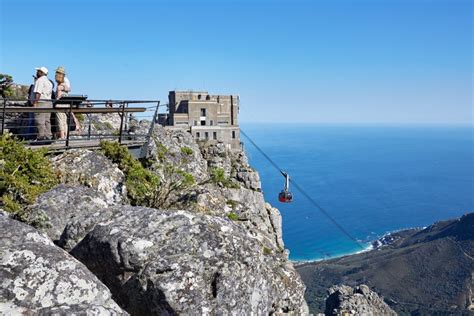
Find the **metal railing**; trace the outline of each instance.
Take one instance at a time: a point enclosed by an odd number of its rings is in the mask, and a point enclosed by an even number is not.
[[[51,150],[65,150],[71,148],[97,147],[101,140],[115,140],[122,144],[138,146],[147,143],[150,136],[149,130],[135,131],[139,128],[141,120],[148,119],[153,122],[157,118],[157,114],[160,107],[160,101],[154,100],[88,100],[69,98],[65,100],[39,100],[39,102],[49,102],[51,107],[40,107],[28,106],[30,100],[20,99],[3,99],[0,110],[1,134],[10,133],[25,141],[27,146],[46,146]],[[38,115],[45,115],[46,122],[49,118],[50,124],[45,123],[45,126],[50,127],[51,139],[38,139]],[[57,118],[59,113],[66,114],[66,125],[61,127],[66,127],[66,131],[63,130],[63,137],[59,138],[59,122]]]

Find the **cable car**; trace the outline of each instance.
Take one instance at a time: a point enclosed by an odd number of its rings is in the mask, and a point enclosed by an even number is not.
[[[284,172],[282,172],[282,173],[285,178],[285,186],[283,190],[279,193],[278,200],[283,203],[288,203],[292,202],[293,198],[292,194],[289,190],[289,186],[290,178],[288,174]]]

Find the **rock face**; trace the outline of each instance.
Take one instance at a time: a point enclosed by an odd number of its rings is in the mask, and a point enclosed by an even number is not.
[[[48,235],[48,237],[56,243],[58,243],[62,233],[72,218],[79,216],[87,217],[96,212],[109,206],[104,195],[93,189],[84,186],[76,185],[70,185],[60,184],[49,191],[39,196],[35,204],[30,206],[28,214],[28,222],[40,230]]]
[[[152,136],[152,141],[148,149],[147,158],[151,161],[157,161],[174,167],[190,174],[194,177],[197,183],[201,183],[209,178],[206,161],[203,158],[199,147],[192,137],[192,135],[184,130],[179,129],[175,130],[168,130],[159,125],[155,125]],[[139,122],[131,120],[130,125],[134,133],[145,134],[148,132],[149,122],[143,121]]]
[[[304,287],[295,271],[283,255],[265,247],[242,227],[229,220],[220,217],[190,213],[183,211],[164,211],[139,207],[124,206],[110,208],[99,224],[95,225],[71,252],[77,258],[84,263],[110,288],[119,304],[132,314],[136,315],[197,314],[225,314],[231,312],[237,314],[261,314],[289,312],[300,314],[307,312],[303,297]],[[83,227],[82,218],[77,218],[75,226]]]
[[[326,307],[325,314],[328,315],[396,315],[396,313],[374,292],[370,290],[368,286],[362,285],[353,288],[345,285],[331,287],[329,290],[329,296],[326,300]]]
[[[126,194],[125,187],[123,183],[124,179],[124,175],[121,170],[104,156],[97,152],[85,150],[71,150],[52,159],[53,166],[59,175],[61,182],[68,184],[80,184],[90,187],[103,194],[108,203],[118,203],[123,201]]]
[[[86,315],[114,315],[127,314],[112,300],[110,291],[81,263],[56,246],[45,236],[39,233],[31,227],[0,214],[0,229],[1,233],[0,252],[0,312],[4,315],[26,314],[55,315],[77,314]]]
[[[151,143],[143,166],[158,175],[162,181],[155,192],[159,198],[152,200],[155,209],[128,205],[125,174],[99,152],[84,150],[69,151],[52,159],[52,164],[63,183],[41,195],[28,210],[28,222],[49,236],[55,243],[78,259],[108,287],[117,303],[133,315],[202,314],[308,314],[304,295],[305,287],[289,259],[282,238],[280,212],[264,201],[258,173],[250,167],[243,151],[230,151],[222,144],[210,146],[196,143],[188,132],[181,130],[169,130],[157,125],[153,130]],[[148,131],[149,123],[130,120],[130,134],[144,134]],[[48,290],[52,296],[60,295],[53,288]],[[100,126],[111,129],[106,122]]]

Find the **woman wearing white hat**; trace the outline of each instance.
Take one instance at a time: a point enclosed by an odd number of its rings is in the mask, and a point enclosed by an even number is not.
[[[70,93],[71,89],[70,83],[66,75],[65,68],[61,66],[56,69],[55,75],[55,79],[57,83],[56,98],[59,99],[62,97],[66,96]],[[67,117],[66,113],[62,112],[56,112],[56,116],[58,127],[58,135],[57,135],[59,139],[65,139],[67,132]]]

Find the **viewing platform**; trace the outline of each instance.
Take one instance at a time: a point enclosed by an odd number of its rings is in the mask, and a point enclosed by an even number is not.
[[[54,105],[50,108],[43,108],[27,106],[28,100],[21,100],[3,99],[0,110],[1,134],[10,133],[24,141],[27,148],[45,148],[52,153],[59,153],[71,149],[99,149],[102,140],[116,141],[125,146],[137,157],[141,157],[149,143],[152,130],[157,118],[160,101],[156,100],[86,100],[86,97],[71,97],[53,101]],[[67,128],[66,137],[62,138],[42,139],[37,139],[37,132],[35,124],[34,115],[41,113],[51,113],[51,131],[53,136],[58,132],[58,124],[55,118],[55,113],[65,113],[67,117]],[[143,119],[148,118],[151,122],[150,129],[146,132],[142,131],[137,133],[130,130],[129,124],[131,119]],[[52,100],[41,100],[47,102]]]

